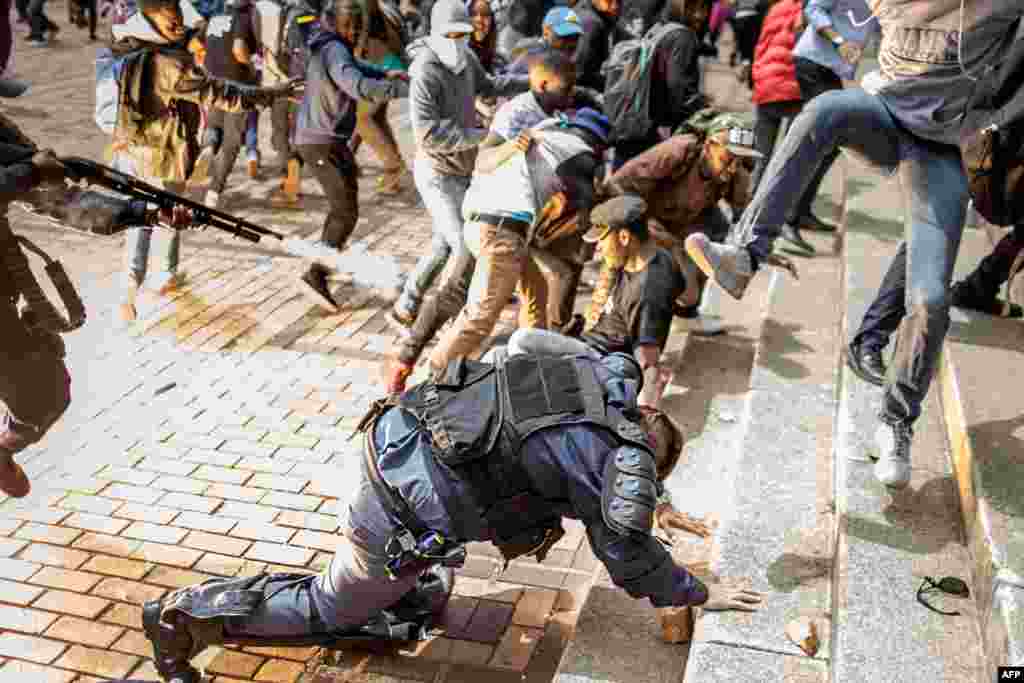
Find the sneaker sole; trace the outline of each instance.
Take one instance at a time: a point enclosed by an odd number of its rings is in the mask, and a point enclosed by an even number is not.
[[[745,288],[737,292],[721,283],[717,277],[714,269],[703,250],[699,245],[687,242],[684,246],[687,253],[704,274],[715,282],[732,297],[737,300],[742,300]]]
[[[844,347],[844,359],[847,366],[852,372],[862,380],[869,383],[880,387],[884,386],[884,381],[880,381],[865,373],[859,366],[855,360],[850,349],[849,345]]]
[[[341,310],[337,304],[325,298],[314,288],[304,281],[300,281],[299,287],[302,294],[311,302],[333,313],[337,313]]]

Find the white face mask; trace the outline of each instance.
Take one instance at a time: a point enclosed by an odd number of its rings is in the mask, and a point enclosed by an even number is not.
[[[465,67],[468,48],[468,38],[458,39],[453,39],[442,36],[430,36],[429,44],[444,66],[454,73],[459,74]]]

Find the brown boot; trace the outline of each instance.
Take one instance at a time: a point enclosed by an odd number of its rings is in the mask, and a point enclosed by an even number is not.
[[[301,166],[298,159],[293,158],[288,160],[287,165],[287,174],[282,186],[282,192],[285,198],[293,203],[298,203],[301,180],[300,171],[301,173]]]
[[[14,460],[12,455],[8,453],[2,453],[0,456],[0,489],[6,494],[15,498],[21,498],[25,496],[30,492],[31,486],[28,478],[23,469]]]

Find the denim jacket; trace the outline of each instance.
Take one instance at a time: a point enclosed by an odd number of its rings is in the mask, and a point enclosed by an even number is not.
[[[961,13],[961,0],[877,0],[873,11],[881,25],[883,35],[879,54],[880,74],[871,88],[881,97],[892,114],[909,131],[924,139],[955,145],[962,135],[978,125],[979,120],[965,120],[964,109],[984,69],[998,61],[1010,39],[1010,28],[1023,11],[1019,0],[964,0]]]

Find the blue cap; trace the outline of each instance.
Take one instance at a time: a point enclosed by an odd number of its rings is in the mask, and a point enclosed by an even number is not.
[[[578,16],[572,8],[559,6],[553,8],[546,14],[543,24],[546,27],[550,27],[555,34],[560,37],[578,36],[584,33]]]
[[[591,108],[582,108],[577,111],[575,115],[569,122],[570,126],[586,129],[600,138],[602,142],[607,143],[611,129],[611,125],[609,120],[603,113]]]

